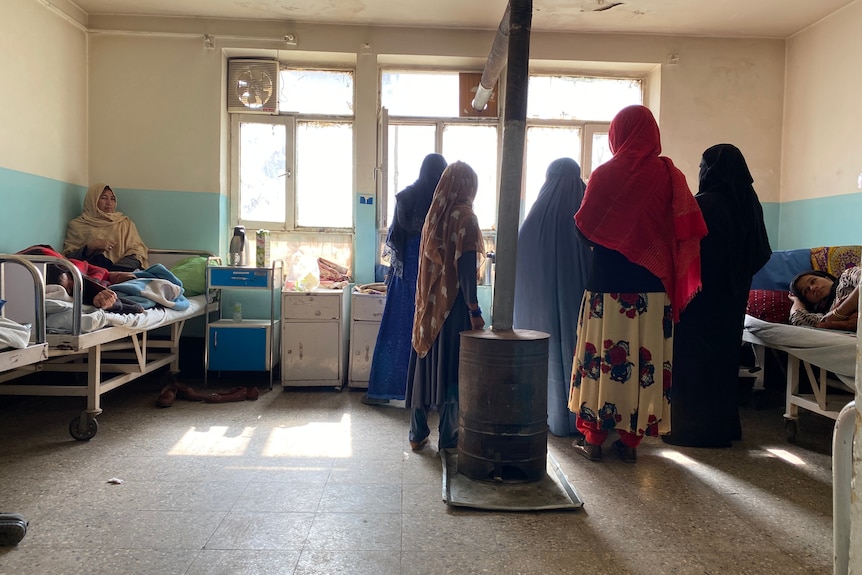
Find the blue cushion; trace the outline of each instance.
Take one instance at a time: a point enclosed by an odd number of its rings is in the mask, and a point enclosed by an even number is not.
[[[811,258],[811,248],[802,248],[804,249],[784,250],[774,251],[769,260],[752,278],[751,290],[788,290],[790,281],[800,272],[812,269]]]

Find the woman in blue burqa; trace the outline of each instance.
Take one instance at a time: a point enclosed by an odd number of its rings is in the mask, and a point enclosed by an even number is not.
[[[440,154],[429,154],[424,158],[418,179],[396,195],[396,205],[387,238],[385,251],[390,261],[390,269],[387,279],[387,296],[370,370],[368,390],[362,402],[369,405],[384,404],[391,400],[403,400],[405,395],[414,313],[420,239],[425,218],[441,175],[447,166],[446,160]]]
[[[517,329],[537,330],[549,334],[548,386],[547,391],[549,432],[558,436],[578,434],[575,424],[575,415],[567,407],[580,301],[573,294],[583,294],[592,256],[591,250],[578,239],[574,218],[584,197],[585,185],[581,178],[581,167],[571,158],[561,158],[552,162],[546,171],[546,179],[535,202],[520,229],[518,239],[513,326]]]

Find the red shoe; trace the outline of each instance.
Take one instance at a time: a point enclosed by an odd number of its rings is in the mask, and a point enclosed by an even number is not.
[[[177,396],[185,400],[192,401],[205,401],[208,395],[197,392],[194,388],[180,384],[176,384]]]
[[[249,400],[254,401],[258,399],[260,393],[258,388],[256,387],[250,387],[247,391],[247,395],[246,399]]]
[[[233,388],[226,393],[213,393],[207,396],[204,401],[208,403],[220,403],[246,401],[248,393],[247,388],[243,387],[236,387],[238,388]]]
[[[177,394],[177,389],[176,385],[171,384],[164,387],[161,392],[157,399],[156,404],[158,407],[165,408],[172,406]]]

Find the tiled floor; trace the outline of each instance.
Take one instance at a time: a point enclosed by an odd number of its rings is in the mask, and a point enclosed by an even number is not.
[[[363,406],[360,391],[274,389],[255,402],[206,404],[178,401],[167,410],[154,407],[160,384],[154,379],[137,381],[104,395],[99,434],[89,442],[74,442],[67,433],[67,422],[83,408],[82,398],[0,398],[3,438],[0,447],[0,510],[23,513],[30,522],[28,534],[16,548],[0,548],[0,574],[185,575],[294,574],[624,574],[827,574],[832,572],[831,421],[812,414],[801,421],[798,444],[786,443],[779,396],[765,411],[743,407],[745,440],[728,450],[670,448],[657,440],[646,439],[633,466],[608,456],[595,464],[573,453],[568,439],[549,436],[548,446],[586,503],[575,511],[505,513],[452,508],[441,501],[441,463],[434,448],[414,454],[407,443],[408,416],[402,408]]]

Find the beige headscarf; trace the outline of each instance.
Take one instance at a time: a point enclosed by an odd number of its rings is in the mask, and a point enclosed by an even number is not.
[[[83,247],[92,239],[106,239],[113,243],[113,248],[103,253],[111,262],[116,262],[129,255],[135,255],[141,263],[142,269],[147,267],[147,257],[148,249],[142,241],[134,223],[121,212],[106,213],[98,208],[97,204],[100,196],[106,188],[111,189],[107,184],[99,183],[90,187],[85,197],[82,214],[69,222],[64,245],[63,253],[67,254]]]
[[[477,219],[472,207],[478,185],[477,173],[467,164],[459,161],[449,165],[443,173],[436,188],[422,231],[416,294],[416,305],[412,337],[413,346],[419,356],[423,357],[428,353],[453,305],[458,293],[458,261],[464,252],[475,251],[479,254],[484,254],[484,243]]]

